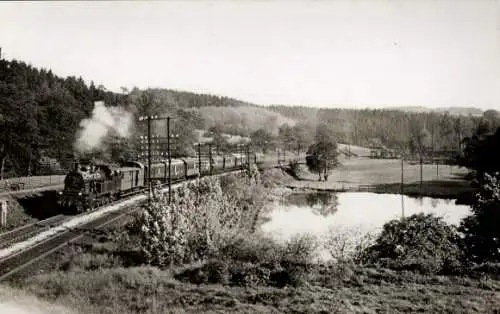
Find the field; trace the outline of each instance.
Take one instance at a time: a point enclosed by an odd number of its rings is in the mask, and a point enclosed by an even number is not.
[[[350,145],[350,147],[346,144],[338,143],[338,149],[339,153],[347,155],[350,152],[352,156],[363,157],[370,157],[372,151],[368,148],[354,145]]]
[[[379,186],[385,184],[393,184],[401,182],[401,160],[383,159],[353,158],[352,159],[340,158],[341,165],[333,170],[330,174],[327,181],[318,181],[318,175],[309,172],[305,166],[301,166],[300,180],[296,181],[291,181],[286,185],[296,188],[307,188],[329,190],[342,190],[357,189],[363,186]],[[438,172],[435,165],[423,165],[423,181],[432,181],[436,180],[447,181],[459,180],[464,175],[468,172],[462,168],[439,165]],[[404,168],[404,184],[420,182],[420,165],[410,165],[405,162],[403,166]]]
[[[22,188],[20,189],[32,189],[42,187],[55,185],[59,185],[63,184],[64,179],[65,175],[53,175],[49,176],[43,176],[23,177],[19,177],[1,180],[0,181],[0,192],[12,191],[11,187],[14,185],[21,184]]]
[[[218,284],[198,285],[175,280],[170,271],[161,271],[155,268],[134,268],[128,269],[118,268],[109,270],[102,269],[91,271],[71,271],[38,276],[29,281],[24,288],[44,300],[53,300],[57,304],[64,305],[69,313],[226,313],[400,313],[415,312],[438,313],[494,313],[500,309],[500,285],[497,281],[400,274],[389,271],[372,269],[352,270],[346,275],[323,278],[324,283],[317,282],[303,287],[283,289],[263,286],[251,287],[231,287]]]

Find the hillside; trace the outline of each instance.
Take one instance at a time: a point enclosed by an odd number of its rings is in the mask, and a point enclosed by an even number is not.
[[[396,110],[400,110],[405,112],[426,113],[439,113],[443,114],[447,113],[453,116],[470,116],[468,115],[476,116],[480,116],[484,113],[482,109],[471,107],[451,107],[431,108],[420,106],[408,106],[406,107],[391,107],[390,109]]]
[[[230,107],[215,107],[211,106],[203,107],[198,109],[205,120],[205,126],[207,129],[216,125],[220,125],[229,130],[233,129],[234,133],[239,132],[248,134],[261,128],[272,134],[277,135],[279,128],[282,124],[287,124],[291,126],[295,125],[295,120],[285,117],[282,115],[264,108],[250,105],[244,105],[246,106]]]
[[[43,173],[50,170],[43,170],[40,160],[54,160],[57,164],[53,167],[68,169],[78,147],[88,147],[90,138],[98,141],[86,152],[79,152],[79,156],[111,161],[136,158],[139,152],[138,137],[145,134],[147,124],[138,121],[138,117],[148,115],[167,115],[173,117],[170,131],[178,137],[174,146],[174,155],[181,156],[193,153],[192,144],[199,140],[194,130],[215,130],[219,133],[250,138],[255,131],[264,136],[260,141],[274,148],[286,146],[289,150],[310,145],[318,125],[325,124],[332,129],[338,142],[365,147],[384,145],[389,148],[407,148],[410,138],[415,138],[424,131],[428,134],[432,133],[433,145],[435,149],[457,149],[463,138],[471,135],[483,117],[457,116],[432,112],[404,112],[399,110],[316,108],[294,106],[260,106],[228,97],[164,89],[154,89],[142,90],[135,88],[120,94],[107,91],[104,86],[87,85],[81,77],[58,77],[49,69],[40,69],[18,60],[0,60],[0,129],[5,136],[0,139],[0,161],[5,161],[3,172],[18,176]],[[117,125],[114,133],[95,134],[91,132],[93,123],[97,125],[102,117],[112,118],[114,123],[124,117],[131,120],[123,125]],[[166,121],[156,121],[153,133],[166,137]],[[469,108],[461,109],[480,114],[480,110]],[[131,128],[124,133],[122,128],[130,124]],[[457,108],[449,108],[450,113],[456,112]],[[103,101],[99,107],[94,104],[98,101]]]

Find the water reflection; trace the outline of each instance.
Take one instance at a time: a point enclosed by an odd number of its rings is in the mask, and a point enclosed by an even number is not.
[[[327,216],[334,213],[337,209],[338,201],[338,197],[336,193],[317,192],[319,193],[296,193],[288,195],[285,199],[282,200],[281,204],[288,206],[309,207],[315,215]]]
[[[432,208],[436,208],[439,202],[439,200],[434,198],[432,198],[430,202],[432,207]]]
[[[398,219],[403,215],[408,216],[418,213],[433,213],[442,217],[449,223],[458,225],[461,219],[470,213],[469,206],[456,205],[448,200],[425,198],[416,199],[395,194],[353,193],[302,193],[292,194],[274,205],[273,209],[268,215],[269,220],[260,227],[262,231],[271,233],[282,239],[286,239],[301,233],[307,233],[320,236],[332,228],[355,228],[365,232],[373,232],[380,229],[387,221],[394,219]]]

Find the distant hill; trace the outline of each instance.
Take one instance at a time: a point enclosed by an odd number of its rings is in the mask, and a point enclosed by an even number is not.
[[[483,114],[483,110],[478,108],[470,107],[449,107],[435,108],[431,108],[420,106],[404,106],[402,107],[393,107],[383,108],[385,109],[398,110],[406,112],[421,113],[447,113],[454,116],[466,116],[470,115],[475,116],[480,116]]]

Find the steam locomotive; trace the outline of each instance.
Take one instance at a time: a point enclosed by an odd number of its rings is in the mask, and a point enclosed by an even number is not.
[[[139,162],[127,162],[120,167],[114,168],[110,165],[98,164],[75,164],[75,168],[66,175],[64,182],[64,189],[58,194],[58,203],[62,212],[71,213],[81,213],[131,194],[147,186],[148,178],[148,167]],[[261,164],[263,160],[263,155],[254,153],[249,155],[239,154],[233,154],[229,156],[217,156],[212,158],[212,162],[208,159],[189,158],[179,159],[171,159],[171,181],[175,182],[205,174],[237,169],[247,162]],[[151,164],[151,182],[168,183],[168,160]]]

